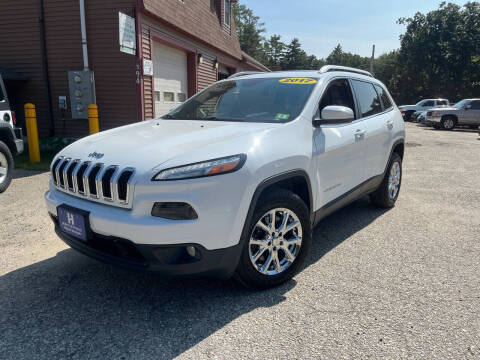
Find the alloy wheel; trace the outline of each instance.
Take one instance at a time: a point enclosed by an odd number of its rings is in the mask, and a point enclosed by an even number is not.
[[[275,208],[264,214],[257,222],[252,231],[249,242],[249,255],[251,262],[256,270],[265,275],[276,275],[283,272],[293,264],[299,254],[302,243],[303,229],[300,221],[297,215],[291,210],[284,208]]]
[[[448,119],[444,120],[444,128],[448,130],[452,129],[454,126],[454,121],[451,119]]]
[[[401,175],[401,170],[400,165],[396,160],[392,165],[389,176],[388,183],[388,193],[391,200],[395,199],[399,191]]]
[[[0,184],[1,184],[6,180],[8,171],[8,164],[7,159],[4,154],[0,153]]]

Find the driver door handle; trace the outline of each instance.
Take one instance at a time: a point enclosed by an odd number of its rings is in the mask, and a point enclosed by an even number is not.
[[[359,139],[363,138],[366,133],[366,130],[363,130],[359,129],[354,133],[355,137],[355,138]]]

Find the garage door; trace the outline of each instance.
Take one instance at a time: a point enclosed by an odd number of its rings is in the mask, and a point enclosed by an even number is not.
[[[188,87],[187,76],[187,54],[179,50],[164,45],[159,43],[154,43],[154,82],[155,112],[156,117],[162,116],[181,103],[186,100]]]

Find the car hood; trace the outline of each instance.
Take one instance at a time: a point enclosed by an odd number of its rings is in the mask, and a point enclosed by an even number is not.
[[[141,171],[148,171],[171,159],[183,155],[188,155],[192,162],[201,161],[231,155],[228,143],[234,139],[253,133],[257,136],[262,132],[279,125],[272,123],[256,123],[178,120],[165,120],[152,120],[121,127],[83,138],[70,145],[60,152],[58,156],[86,161],[100,162],[109,165],[117,165],[121,167],[133,167]],[[208,147],[213,148],[209,158],[197,159],[199,151],[204,154],[210,151],[203,151]]]

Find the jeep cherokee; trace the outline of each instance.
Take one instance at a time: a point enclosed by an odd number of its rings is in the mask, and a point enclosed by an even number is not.
[[[227,277],[234,275],[245,285],[256,288],[269,288],[292,278],[302,265],[311,245],[313,228],[322,218],[363,195],[369,195],[374,204],[384,208],[393,207],[398,197],[401,183],[405,132],[402,116],[384,85],[365,71],[335,66],[327,66],[318,71],[255,73],[238,73],[205,89],[161,118],[109,130],[77,141],[60,152],[52,161],[50,188],[44,197],[57,233],[70,247],[102,261],[132,269],[152,271],[170,275],[207,275]]]

